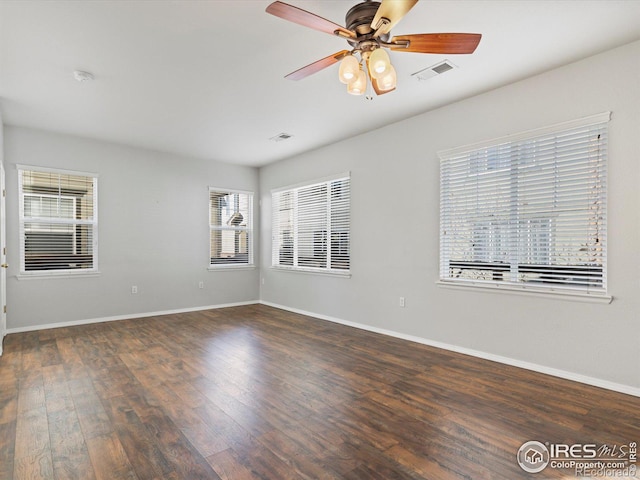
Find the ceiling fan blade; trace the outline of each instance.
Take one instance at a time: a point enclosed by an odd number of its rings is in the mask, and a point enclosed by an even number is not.
[[[347,50],[343,50],[319,60],[297,70],[284,77],[293,80],[300,80],[334,64],[338,62],[351,52]]]
[[[356,38],[356,33],[330,21],[305,10],[299,8],[279,1],[275,1],[266,8],[266,12],[273,15],[281,18],[316,30],[334,35],[339,35],[346,38]]]
[[[481,34],[463,33],[439,33],[437,34],[418,34],[394,36],[386,46],[395,51],[400,51],[420,53],[443,54],[469,54],[474,52],[482,36]],[[406,42],[409,42],[408,46],[402,45]],[[393,44],[398,43],[398,45]]]
[[[419,0],[382,0],[381,4],[377,11],[371,24],[371,27],[376,31],[374,36],[376,37],[388,33],[409,11],[417,2]]]

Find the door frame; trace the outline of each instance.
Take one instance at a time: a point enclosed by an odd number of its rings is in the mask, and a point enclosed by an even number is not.
[[[7,272],[6,229],[6,200],[5,177],[4,163],[0,160],[0,355],[2,355],[3,347],[3,341],[7,331],[6,319],[7,315],[7,298],[6,294]]]

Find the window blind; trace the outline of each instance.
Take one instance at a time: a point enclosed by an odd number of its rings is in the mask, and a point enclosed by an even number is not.
[[[333,178],[295,187],[290,187],[272,191],[272,266],[300,270],[348,273],[350,268],[350,178],[347,173]]]
[[[253,265],[253,246],[252,215],[253,193],[210,188],[209,193],[210,257],[210,266],[214,267],[227,266],[244,266]]]
[[[525,288],[559,291],[566,289],[596,294],[606,294],[606,248],[607,240],[606,199],[607,133],[610,114],[606,113],[569,123],[531,132],[470,148],[463,148],[441,153],[440,188],[440,280],[447,282],[474,284],[510,284]]]
[[[21,268],[21,274],[36,273],[83,272],[97,271],[97,177],[92,175],[50,170],[29,169],[20,167],[18,171],[19,176]]]

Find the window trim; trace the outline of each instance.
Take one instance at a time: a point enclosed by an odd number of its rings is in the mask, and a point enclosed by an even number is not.
[[[98,237],[99,233],[98,208],[98,200],[99,190],[98,183],[99,173],[20,164],[15,164],[18,175],[18,197],[19,203],[18,210],[19,232],[19,256],[20,264],[19,271],[16,276],[19,280],[26,279],[59,278],[95,277],[100,275],[99,264],[99,246]],[[79,176],[89,177],[93,179],[93,215],[92,220],[84,220],[78,223],[92,226],[92,268],[84,269],[59,269],[26,271],[25,242],[25,207],[24,202],[25,194],[23,190],[22,172],[29,171],[62,175]]]
[[[588,293],[570,289],[554,290],[552,286],[547,289],[538,289],[531,287],[518,286],[513,284],[505,284],[505,285],[486,283],[475,283],[471,281],[463,283],[451,280],[440,279],[435,282],[438,287],[448,289],[474,291],[481,291],[501,294],[499,293],[520,295],[552,299],[569,300],[591,303],[597,303],[610,304],[613,300],[613,296],[606,294],[600,294]]]
[[[221,188],[213,186],[208,186],[208,208],[209,254],[209,262],[207,268],[210,271],[217,271],[242,270],[255,269],[254,238],[254,202],[255,194],[253,191],[237,189]],[[248,234],[248,263],[231,263],[211,264],[211,231],[215,228],[211,223],[211,192],[230,194],[249,195],[248,204],[250,224],[244,229]],[[232,231],[232,229],[220,228],[221,231]]]
[[[503,282],[499,280],[489,280],[483,281],[471,279],[454,279],[443,276],[442,269],[443,256],[442,229],[442,186],[441,184],[440,213],[439,278],[436,282],[438,286],[456,289],[512,293],[530,295],[549,298],[563,297],[574,300],[603,303],[610,303],[613,298],[606,289],[607,257],[605,252],[602,267],[603,282],[606,288],[596,290],[574,286],[530,285],[519,283]],[[599,114],[526,131],[450,149],[442,150],[438,152],[441,163],[451,158],[503,145],[525,141],[584,127],[607,124],[611,118],[611,112],[607,111]],[[607,164],[605,163],[604,169],[606,175]],[[606,201],[604,211],[606,219]],[[608,196],[606,190],[604,196]]]
[[[351,177],[351,172],[347,171],[336,174],[326,176],[281,187],[275,188],[270,191],[272,204],[271,209],[272,216],[271,221],[271,226],[272,232],[271,238],[272,242],[271,247],[271,264],[269,268],[280,271],[346,278],[351,278]],[[349,268],[345,270],[322,267],[295,266],[283,265],[274,263],[274,248],[277,233],[276,228],[276,219],[273,213],[275,208],[274,195],[279,193],[313,187],[319,185],[327,185],[331,182],[345,179],[349,179]],[[298,229],[296,224],[293,231]]]

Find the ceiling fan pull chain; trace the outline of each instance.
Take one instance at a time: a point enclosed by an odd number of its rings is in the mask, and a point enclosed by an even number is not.
[[[365,99],[370,101],[374,99],[373,92],[372,83],[373,82],[369,81],[367,83],[367,88],[365,96]],[[367,67],[366,69],[365,67],[365,74],[368,70]]]

